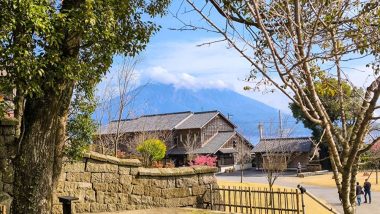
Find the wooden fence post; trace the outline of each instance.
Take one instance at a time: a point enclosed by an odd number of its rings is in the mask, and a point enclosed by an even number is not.
[[[299,198],[299,193],[297,188],[295,192],[296,192],[296,199],[297,213],[300,214],[300,210],[299,201],[300,203]]]

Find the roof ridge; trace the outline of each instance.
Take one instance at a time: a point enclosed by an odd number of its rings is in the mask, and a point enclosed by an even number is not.
[[[153,114],[143,115],[139,117],[149,117],[156,116],[171,115],[179,114],[190,113],[194,113],[190,111],[181,111],[183,112],[179,112],[165,113]]]
[[[122,119],[119,121],[128,121],[135,120],[145,117],[161,116],[168,115],[174,115],[179,114],[190,113],[194,113],[190,111],[183,111],[181,112],[177,112],[167,113],[151,114],[143,115],[133,118],[128,118]],[[117,122],[118,120],[112,120],[109,122]]]
[[[311,139],[311,137],[280,137],[276,138],[272,137],[274,138],[261,138],[260,141],[263,140],[285,140],[300,139]]]
[[[237,132],[235,130],[231,131],[228,130],[224,131],[217,131],[219,132],[224,133],[233,132]]]
[[[207,111],[202,111],[194,112],[194,114],[200,114],[207,113],[211,113],[216,112],[214,113],[219,113],[219,111],[217,110],[211,110]]]

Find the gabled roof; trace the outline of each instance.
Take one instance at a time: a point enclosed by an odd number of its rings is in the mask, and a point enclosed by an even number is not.
[[[214,118],[219,115],[235,128],[237,127],[230,121],[221,113],[215,110],[216,111],[193,112],[195,113],[189,111],[185,112],[168,113],[164,114],[145,115],[134,119],[121,120],[120,125],[120,132],[123,133],[135,132],[154,131],[158,131],[178,129],[191,129],[202,128],[210,121]],[[116,133],[117,127],[117,121],[112,121],[110,124],[103,126],[98,130],[98,134],[112,134]]]
[[[231,132],[219,132],[209,141],[202,147],[194,150],[193,153],[196,154],[214,154],[219,151],[224,144],[236,134],[238,134],[234,131],[229,131]],[[188,154],[188,152],[182,147],[173,147],[175,148],[169,150],[167,153],[169,155]]]
[[[241,137],[244,141],[253,147],[244,137],[237,132],[235,131],[220,131],[214,136],[204,145],[200,148],[195,149],[193,152],[195,154],[214,154],[218,152],[218,151],[222,153],[236,153],[237,151],[233,148],[222,148],[224,144],[228,142],[232,137],[237,136]],[[188,154],[188,153],[185,148],[181,147],[175,147],[169,150],[168,150],[167,154],[170,155]]]
[[[181,155],[188,154],[188,153],[184,147],[177,147],[177,146],[167,151],[167,155]]]
[[[219,132],[208,142],[202,147],[195,150],[194,153],[197,154],[215,154],[227,141],[233,137],[236,133],[235,131],[232,131],[228,132]]]
[[[238,153],[237,150],[236,150],[233,148],[222,148],[218,150],[220,151],[219,152],[223,153],[223,154]]]
[[[120,123],[120,132],[123,133],[133,132],[156,131],[161,131],[170,130],[174,129],[176,125],[180,123],[193,114],[193,113],[189,111],[187,112],[182,112],[166,114],[162,114],[148,115],[142,116],[134,119],[122,120]],[[111,123],[101,128],[99,134],[112,134],[116,133],[117,127],[117,121],[112,121]]]
[[[179,125],[174,128],[179,129],[191,129],[200,128],[204,126],[206,124],[212,119],[220,113],[217,111],[210,111],[208,112],[196,112],[180,124],[177,124]]]
[[[261,139],[260,141],[252,150],[253,153],[257,153],[278,152],[286,152],[290,153],[295,152],[311,152],[313,143],[310,137],[299,137],[297,138],[275,138]]]

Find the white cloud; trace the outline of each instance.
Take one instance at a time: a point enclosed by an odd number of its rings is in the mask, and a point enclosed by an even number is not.
[[[258,91],[244,91],[242,88],[248,84],[242,80],[250,73],[251,68],[250,64],[233,49],[229,48],[227,44],[223,42],[200,46],[198,45],[213,41],[219,40],[219,38],[204,38],[194,41],[182,41],[178,40],[169,42],[153,43],[149,44],[147,50],[140,56],[142,60],[138,66],[140,73],[141,79],[160,82],[166,84],[172,84],[178,88],[186,88],[196,90],[206,88],[229,88],[241,94],[252,98],[289,113],[288,105],[290,101],[286,96],[277,90],[272,93],[264,93],[265,89]],[[363,61],[354,62],[354,68],[345,68],[346,72],[350,80],[355,86],[362,87],[369,84],[374,77],[367,75],[371,73],[365,66]]]
[[[210,80],[203,78],[199,78],[187,73],[172,73],[160,66],[155,66],[157,67],[148,68],[144,70],[142,76],[144,76],[150,81],[154,81],[165,84],[171,84],[178,88],[184,88],[196,90],[200,89],[209,88],[216,88],[220,89],[229,87],[223,80]]]
[[[146,79],[166,84],[172,84],[178,88],[187,88],[195,90],[205,88],[228,88],[241,94],[252,98],[284,111],[289,112],[288,105],[289,101],[284,95],[279,92],[263,94],[263,91],[244,91],[242,88],[248,84],[243,81],[249,73],[251,69],[250,64],[237,53],[234,49],[228,48],[227,43],[217,43],[210,45],[199,46],[199,44],[218,40],[218,38],[205,38],[195,41],[181,41],[152,44],[142,56],[142,61],[139,67],[142,72],[141,76]]]

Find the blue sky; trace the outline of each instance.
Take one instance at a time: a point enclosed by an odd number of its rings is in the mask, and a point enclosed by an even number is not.
[[[187,22],[195,23],[198,25],[203,23],[195,13],[183,13],[188,7],[185,2],[181,5],[181,1],[176,1],[170,6],[168,15],[162,18],[156,18],[155,21],[162,26],[162,29],[153,36],[145,51],[140,54],[139,58],[139,62],[136,68],[139,82],[158,82],[168,84],[172,84],[179,88],[188,88],[196,90],[204,88],[227,88],[265,103],[283,111],[289,113],[288,104],[289,100],[279,92],[268,93],[264,90],[258,91],[244,91],[243,87],[248,84],[243,81],[250,71],[250,66],[248,62],[239,56],[235,50],[228,48],[227,43],[217,43],[210,45],[206,45],[199,47],[198,45],[206,42],[218,40],[218,35],[212,33],[199,30],[195,31],[181,31],[171,30],[168,28],[179,28],[183,26],[180,21],[173,17],[173,14],[178,14],[179,18]],[[367,77],[361,72],[351,72],[352,76],[350,75],[355,84],[361,86],[368,82]],[[365,70],[365,63],[359,61],[355,67],[356,69]],[[116,69],[121,60],[117,57],[112,69]]]

